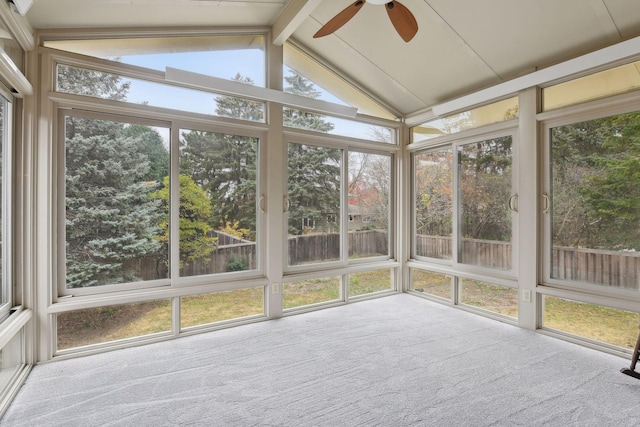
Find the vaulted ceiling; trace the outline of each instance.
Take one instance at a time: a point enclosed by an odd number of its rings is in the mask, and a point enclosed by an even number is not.
[[[410,42],[405,43],[395,31],[383,6],[370,3],[364,4],[353,18],[333,34],[320,38],[312,38],[316,31],[331,18],[351,4],[354,0],[226,0],[36,0],[26,16],[33,28],[152,27],[231,27],[260,26],[273,27],[274,42],[280,44],[291,38],[379,98],[395,113],[406,116],[429,108],[435,104],[518,77],[598,49],[640,36],[640,1],[636,0],[400,0],[416,18],[420,30]]]

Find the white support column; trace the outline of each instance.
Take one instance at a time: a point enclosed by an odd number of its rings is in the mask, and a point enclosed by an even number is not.
[[[263,180],[260,187],[261,193],[265,195],[266,201],[266,221],[262,222],[266,225],[265,240],[262,245],[267,277],[270,283],[266,288],[266,313],[269,318],[277,318],[282,316],[282,288],[283,268],[287,249],[285,245],[284,204],[287,165],[285,160],[286,144],[283,137],[282,105],[269,101],[268,106],[269,128],[267,140],[261,143],[266,145],[266,162],[262,162],[262,167],[267,169],[259,175]],[[282,90],[283,70],[282,72],[283,50],[282,46],[269,45],[268,54],[268,79],[270,89]]]
[[[412,208],[411,199],[411,184],[412,180],[411,171],[411,158],[410,154],[406,148],[410,139],[410,129],[405,125],[399,129],[399,142],[401,149],[396,156],[395,169],[395,196],[393,200],[394,204],[392,208],[396,219],[396,226],[394,230],[395,251],[396,259],[402,265],[397,271],[396,277],[397,281],[395,284],[398,291],[405,292],[409,290],[409,270],[406,264],[411,254],[411,243],[412,239],[411,232],[412,228],[411,223]]]
[[[536,289],[539,271],[538,264],[539,254],[538,247],[540,226],[538,218],[539,202],[539,193],[538,186],[540,178],[540,172],[538,151],[538,127],[536,119],[539,103],[538,88],[531,88],[521,92],[519,96],[519,126],[517,170],[518,182],[518,232],[517,240],[519,244],[518,258],[519,306],[519,325],[526,329],[535,330],[537,326],[537,304]]]

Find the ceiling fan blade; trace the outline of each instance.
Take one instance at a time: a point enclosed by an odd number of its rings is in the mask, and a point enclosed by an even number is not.
[[[391,1],[385,5],[388,15],[393,25],[398,33],[405,42],[409,42],[414,37],[418,30],[418,24],[413,14],[403,5],[397,1]]]
[[[337,30],[341,27],[353,17],[361,8],[365,1],[361,0],[358,0],[346,8],[335,16],[322,27],[313,37],[316,38],[325,36],[331,34]]]

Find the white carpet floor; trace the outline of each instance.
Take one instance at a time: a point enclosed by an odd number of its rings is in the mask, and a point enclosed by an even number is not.
[[[135,348],[36,366],[0,423],[5,426],[457,426],[640,426],[640,381],[619,373],[630,361],[404,294],[313,312]]]

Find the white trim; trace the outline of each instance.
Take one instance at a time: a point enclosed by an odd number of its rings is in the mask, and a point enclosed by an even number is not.
[[[530,87],[542,85],[611,64],[619,61],[623,61],[638,55],[640,51],[640,36],[622,42],[549,67],[461,97],[457,98],[432,106],[432,111],[435,116],[443,116],[456,111],[460,111],[495,99],[513,94]],[[407,116],[407,122],[413,123],[418,116]]]
[[[259,100],[265,100],[316,112],[328,114],[335,116],[353,119],[357,117],[357,109],[352,107],[345,106],[325,101],[296,95],[272,89],[247,84],[211,76],[170,67],[166,67],[165,76],[166,81],[197,89],[238,96],[247,97]]]
[[[273,25],[273,44],[281,47],[293,33],[315,9],[320,4],[321,0],[290,0],[285,7],[285,8]]]
[[[16,93],[15,94],[19,97],[28,96],[33,94],[33,88],[31,84],[24,75],[17,67],[1,46],[0,49],[0,73],[2,76]]]
[[[35,48],[35,42],[34,31],[26,18],[15,13],[11,8],[7,1],[0,1],[0,18],[5,24],[23,50],[30,51]]]

